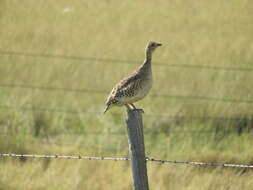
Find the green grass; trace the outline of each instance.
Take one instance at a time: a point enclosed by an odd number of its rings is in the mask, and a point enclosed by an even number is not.
[[[162,42],[163,46],[155,52],[153,65],[154,83],[150,96],[136,104],[145,110],[144,119],[146,151],[148,156],[160,159],[231,163],[253,164],[252,153],[252,128],[253,105],[252,74],[253,45],[252,2],[247,0],[241,1],[232,0],[196,1],[166,1],[162,0],[154,1],[122,2],[113,0],[91,1],[37,1],[27,0],[21,3],[16,0],[0,0],[0,125],[0,153],[54,154],[121,157],[128,156],[128,143],[124,124],[125,116],[125,108],[113,108],[106,115],[102,115],[105,99],[114,84],[132,71],[142,62],[146,43],[150,40]],[[0,190],[13,189],[131,189],[131,170],[128,162],[55,160],[41,160],[0,158]],[[148,163],[148,170],[150,189],[200,190],[253,189],[252,170],[214,168],[202,168],[189,166]],[[69,89],[81,89],[100,90],[106,93],[100,93],[3,87],[2,85],[25,85]],[[151,96],[159,93],[166,96]],[[241,100],[246,102],[229,101],[225,100]],[[78,114],[67,113],[72,110]],[[42,109],[36,111],[29,108]]]

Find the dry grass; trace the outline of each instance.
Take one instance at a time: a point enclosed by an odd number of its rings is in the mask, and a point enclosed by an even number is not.
[[[77,161],[66,160],[54,161],[37,161],[29,161],[29,164],[22,163],[15,161],[5,161],[5,164],[1,168],[1,183],[4,189],[54,189],[107,189],[116,188],[114,189],[124,190],[131,189],[131,182],[129,165],[117,162]],[[206,168],[202,170],[190,167],[169,165],[157,165],[149,164],[148,167],[150,183],[150,189],[194,189],[199,190],[206,189],[210,190],[223,189],[229,189],[233,190],[242,189],[251,189],[253,182],[252,180],[253,174],[252,172],[245,172],[238,170],[233,170],[221,168],[211,169]],[[9,183],[5,183],[14,179],[16,179]]]

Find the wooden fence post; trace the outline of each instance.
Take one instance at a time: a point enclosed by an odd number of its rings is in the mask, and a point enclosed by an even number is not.
[[[142,116],[143,110],[137,109],[133,110],[128,110],[128,116],[126,121],[127,125],[128,137],[130,156],[131,158],[132,172],[134,184],[134,190],[149,190],[147,172],[146,162],[144,141],[143,128]]]

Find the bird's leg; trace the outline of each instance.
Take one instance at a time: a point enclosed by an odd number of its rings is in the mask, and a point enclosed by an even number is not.
[[[127,109],[127,111],[131,110],[131,107],[127,104],[125,104],[125,105]]]
[[[135,109],[133,110],[138,110],[142,112],[143,114],[144,112],[144,110],[142,109],[137,109],[134,105],[133,103],[128,103]]]
[[[128,103],[135,109],[137,109],[134,105],[133,103]]]

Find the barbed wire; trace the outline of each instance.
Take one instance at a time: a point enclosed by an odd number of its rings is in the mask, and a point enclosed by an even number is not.
[[[82,89],[70,88],[53,87],[45,86],[26,85],[14,84],[0,84],[0,87],[5,88],[21,88],[34,90],[38,90],[57,91],[73,92],[80,93],[85,93],[104,94],[109,93],[108,91],[104,90],[87,89],[83,88]],[[251,100],[230,99],[224,98],[220,98],[204,96],[186,95],[181,95],[161,94],[156,94],[154,93],[149,95],[152,97],[168,98],[181,99],[186,99],[198,101],[212,101],[229,102],[236,103],[253,104],[253,101]]]
[[[253,165],[236,164],[220,163],[210,163],[202,162],[188,161],[184,161],[168,160],[164,160],[149,158],[145,159],[148,161],[163,163],[181,164],[182,164],[198,166],[203,166],[220,167],[226,167],[243,168],[248,168],[253,169]]]
[[[122,158],[114,157],[107,157],[99,156],[101,157],[90,156],[70,155],[47,155],[27,154],[23,154],[5,153],[0,153],[0,157],[7,157],[26,158],[37,158],[56,159],[76,159],[95,160],[100,160],[100,161],[104,160],[104,161],[108,160],[113,161],[129,161],[132,159],[125,157],[120,157]],[[194,161],[184,161],[168,160],[164,160],[151,158],[147,157],[145,161],[154,162],[165,164],[166,163],[177,164],[181,164],[197,166],[202,166],[221,167],[227,167],[244,168],[248,168],[253,169],[253,165],[237,164],[217,163],[196,162]]]
[[[115,62],[125,64],[136,64],[140,62],[141,61],[133,60],[128,60],[112,59],[104,58],[90,57],[76,56],[70,55],[50,54],[35,53],[23,52],[10,51],[0,50],[0,54],[2,55],[13,56],[17,56],[34,57],[49,58],[53,58],[71,60],[81,60],[103,62]],[[159,66],[174,67],[197,69],[201,69],[218,70],[235,71],[248,72],[252,72],[253,68],[249,68],[231,67],[226,67],[202,65],[197,65],[177,64],[168,64],[164,62],[155,62],[157,63],[153,65],[155,66]]]

